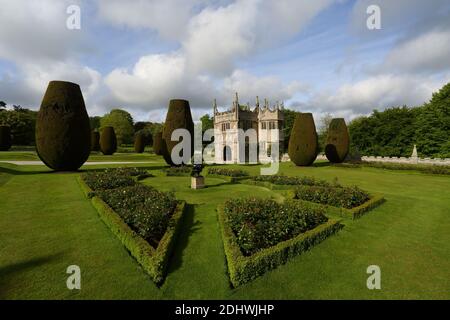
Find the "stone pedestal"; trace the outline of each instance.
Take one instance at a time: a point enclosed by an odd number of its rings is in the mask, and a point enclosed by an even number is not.
[[[198,176],[200,177],[191,177],[191,189],[201,189],[205,187],[204,177],[202,176]]]

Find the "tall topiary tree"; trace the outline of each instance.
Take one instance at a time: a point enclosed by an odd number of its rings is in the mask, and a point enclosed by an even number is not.
[[[138,132],[135,136],[134,147],[135,152],[138,153],[143,153],[145,148],[145,138],[143,134],[139,133]]]
[[[6,151],[10,149],[12,144],[12,140],[10,127],[8,126],[3,125],[1,126],[0,127],[0,151]]]
[[[327,139],[325,149],[325,153],[328,160],[333,163],[342,163],[345,159],[349,152],[350,140],[348,130],[344,118],[336,118],[331,120],[328,131]]]
[[[163,142],[162,139],[162,132],[159,132],[154,135],[153,146],[153,152],[157,155],[162,155],[162,146]]]
[[[288,149],[288,153],[292,162],[298,166],[309,166],[314,162],[317,156],[318,144],[318,137],[313,117],[311,113],[301,113],[296,116],[291,132]]]
[[[117,149],[117,141],[114,129],[114,128],[109,126],[102,128],[102,129],[100,137],[100,148],[101,152],[105,155],[111,155],[115,153]]]
[[[180,141],[172,141],[171,138],[173,132],[177,129],[185,129],[189,131],[191,139],[191,154],[187,158],[191,159],[193,155],[193,151],[194,125],[191,114],[189,103],[187,100],[175,99],[170,101],[165,123],[162,134],[163,143],[162,148],[162,154],[166,162],[170,165],[174,165],[171,155],[173,149]]]
[[[100,149],[100,141],[99,143],[100,137],[100,133],[96,130],[91,132],[91,151],[99,151]]]
[[[88,159],[90,152],[90,128],[89,119],[80,87],[74,83],[62,81],[51,81],[43,98],[36,120],[36,147],[37,153],[41,160],[49,167],[55,170],[63,170],[68,171],[77,170]]]

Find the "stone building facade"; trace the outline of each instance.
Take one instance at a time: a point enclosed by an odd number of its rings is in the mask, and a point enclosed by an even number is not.
[[[219,112],[215,100],[213,105],[214,111],[214,127],[215,131],[214,146],[214,158],[216,163],[243,163],[270,162],[274,160],[274,150],[276,150],[275,142],[278,143],[279,155],[283,153],[284,139],[282,128],[284,123],[283,104],[278,103],[274,106],[270,107],[268,101],[264,99],[264,105],[260,108],[259,98],[256,96],[256,105],[252,108],[249,103],[246,105],[240,105],[237,92],[232,105],[226,112]]]

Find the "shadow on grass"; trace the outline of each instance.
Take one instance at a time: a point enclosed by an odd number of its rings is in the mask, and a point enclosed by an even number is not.
[[[311,166],[316,167],[328,167],[333,165],[329,162],[316,162]]]
[[[186,204],[187,208],[185,214],[185,216],[182,222],[183,226],[181,231],[176,242],[176,246],[172,254],[168,269],[167,276],[176,271],[182,266],[183,262],[183,252],[187,246],[190,236],[200,229],[201,222],[197,220],[194,223],[195,207],[197,205]]]
[[[53,254],[49,255],[30,259],[25,261],[10,264],[0,268],[0,288],[3,290],[0,290],[0,299],[4,299],[7,298],[8,285],[12,284],[17,276],[21,273],[38,267],[58,259],[65,253],[63,252]]]

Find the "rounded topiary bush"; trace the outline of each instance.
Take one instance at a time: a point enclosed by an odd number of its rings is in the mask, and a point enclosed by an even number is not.
[[[35,133],[36,137],[36,148],[39,158],[49,167],[55,170],[62,170],[69,171],[76,170],[83,165],[88,158],[90,153],[91,134],[89,119],[80,87],[74,83],[62,81],[51,81],[49,84],[44,96],[37,116]]]
[[[163,141],[162,140],[162,132],[159,132],[154,135],[153,144],[153,152],[157,155],[162,155],[162,145]]]
[[[5,125],[1,125],[3,126],[0,126],[0,151],[6,151],[10,149],[12,145],[12,140],[10,127]]]
[[[100,137],[100,133],[97,131],[92,131],[91,134],[91,151],[99,151],[100,149],[100,141],[99,143]]]
[[[325,153],[328,160],[333,163],[342,163],[346,158],[349,152],[350,140],[348,130],[344,118],[336,118],[331,121],[329,126],[327,139],[325,149]]]
[[[187,164],[193,156],[193,151],[194,125],[191,114],[190,106],[188,100],[175,99],[170,101],[164,127],[162,133],[162,140],[163,142],[161,150],[162,150],[162,154],[166,162],[170,165],[174,165],[171,155],[172,154],[172,150],[180,141],[171,141],[171,137],[173,132],[177,129],[185,129],[189,131],[190,135],[191,153],[188,157],[184,155],[188,161],[184,161],[180,164]]]
[[[143,134],[136,134],[134,142],[134,149],[136,153],[143,153],[145,148],[145,138]]]
[[[114,128],[110,126],[102,128],[102,129],[100,137],[100,148],[101,152],[105,155],[111,155],[115,153],[117,149],[117,141],[115,133]]]
[[[313,117],[311,113],[299,113],[294,122],[289,141],[288,152],[291,161],[298,166],[309,166],[314,162],[317,156],[318,142],[318,137]]]

